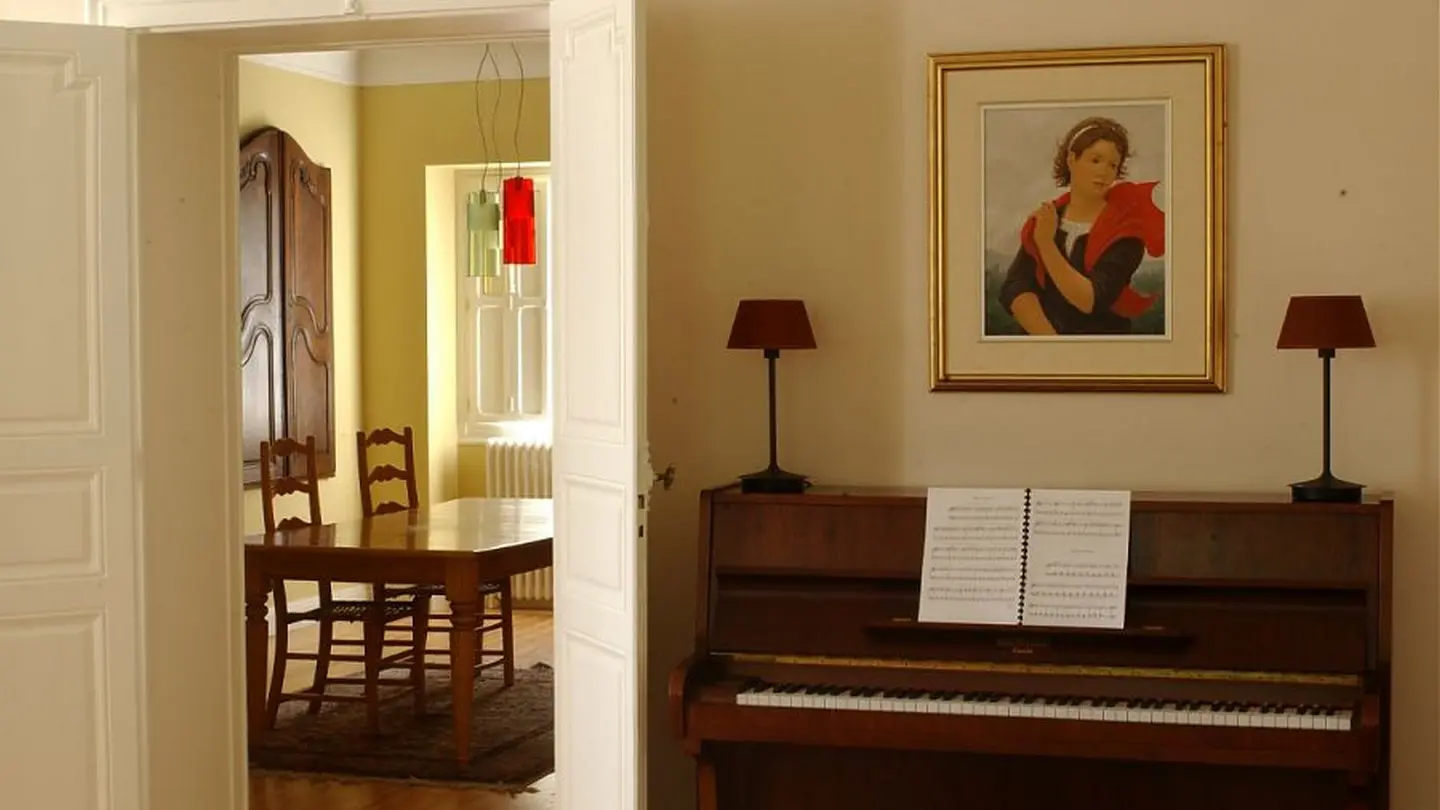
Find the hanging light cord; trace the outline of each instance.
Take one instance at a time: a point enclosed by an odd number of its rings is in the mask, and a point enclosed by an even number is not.
[[[525,92],[525,73],[524,64],[517,45],[512,40],[511,47],[518,66],[519,84],[519,90],[513,142],[517,167],[516,174],[520,174],[521,153],[519,142],[521,125],[523,118],[523,111]]]
[[[482,157],[481,191],[488,190],[486,185],[491,164],[489,143],[485,131],[485,122],[481,106],[483,72],[486,61],[490,62],[496,73],[497,83],[496,98],[490,121],[497,159],[503,163],[497,134],[493,132],[501,100],[500,71],[489,44],[487,43],[477,68],[474,85],[474,99],[476,120],[480,138]],[[503,168],[497,171],[497,178],[503,174]]]

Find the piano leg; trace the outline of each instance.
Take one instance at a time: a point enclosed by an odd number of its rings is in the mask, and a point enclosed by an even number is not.
[[[697,810],[718,810],[719,806],[718,801],[716,774],[714,765],[708,753],[703,750],[696,757],[697,767]]]

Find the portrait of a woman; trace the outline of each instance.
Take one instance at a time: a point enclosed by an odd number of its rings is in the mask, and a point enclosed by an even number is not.
[[[1055,185],[1065,190],[1054,198],[1041,201],[1020,226],[1019,242],[998,289],[998,303],[1025,335],[1123,335],[1135,333],[1135,322],[1158,305],[1161,291],[1143,292],[1135,288],[1135,275],[1147,257],[1162,258],[1165,248],[1165,215],[1153,199],[1158,181],[1131,182],[1127,178],[1132,149],[1130,132],[1114,118],[1093,115],[1076,122],[1056,144],[1051,172]]]

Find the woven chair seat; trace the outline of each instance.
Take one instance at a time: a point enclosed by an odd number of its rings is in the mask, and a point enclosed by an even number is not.
[[[291,614],[291,621],[318,620],[326,618],[337,621],[365,621],[369,616],[374,602],[367,600],[347,600],[333,602],[328,611],[322,606],[309,611]],[[383,606],[384,621],[388,622],[415,614],[415,604],[408,602],[400,602],[384,601]]]
[[[387,596],[392,597],[410,596],[415,597],[436,596],[441,597],[445,596],[445,586],[437,584],[426,584],[424,585],[409,586],[393,590],[387,589]],[[485,595],[500,593],[501,587],[499,582],[483,582],[480,587],[480,594]]]

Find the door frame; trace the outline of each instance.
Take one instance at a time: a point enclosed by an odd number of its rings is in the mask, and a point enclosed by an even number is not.
[[[239,189],[239,159],[237,147],[240,57],[260,54],[468,42],[550,40],[547,9],[524,8],[489,11],[480,10],[442,15],[395,16],[372,20],[295,21],[260,27],[239,24],[186,30],[160,29],[133,32],[138,36],[179,37],[214,48],[221,54],[222,156],[222,225],[218,265],[226,291],[221,318],[225,329],[238,334],[239,318],[236,308],[239,280],[238,227],[235,216]],[[231,703],[237,715],[231,726],[232,743],[240,757],[235,782],[238,792],[231,810],[243,810],[249,797],[248,762],[248,735],[244,721],[245,672],[232,666],[226,690],[241,699]],[[237,485],[227,496],[228,513],[236,516],[225,538],[230,548],[224,585],[229,593],[240,594],[243,583],[242,529],[237,518],[243,514],[243,493]],[[646,657],[645,632],[642,625],[634,663],[643,691],[635,697],[640,715],[633,718],[638,747],[637,804],[644,807],[647,782],[644,771],[647,725],[643,718],[647,697],[643,692]],[[238,369],[228,379],[224,395],[226,416],[239,428],[240,410],[240,375]],[[645,616],[644,545],[637,546],[636,604],[640,618]],[[231,650],[245,649],[244,615],[238,609],[229,622]],[[639,419],[644,419],[645,396],[638,397]]]

